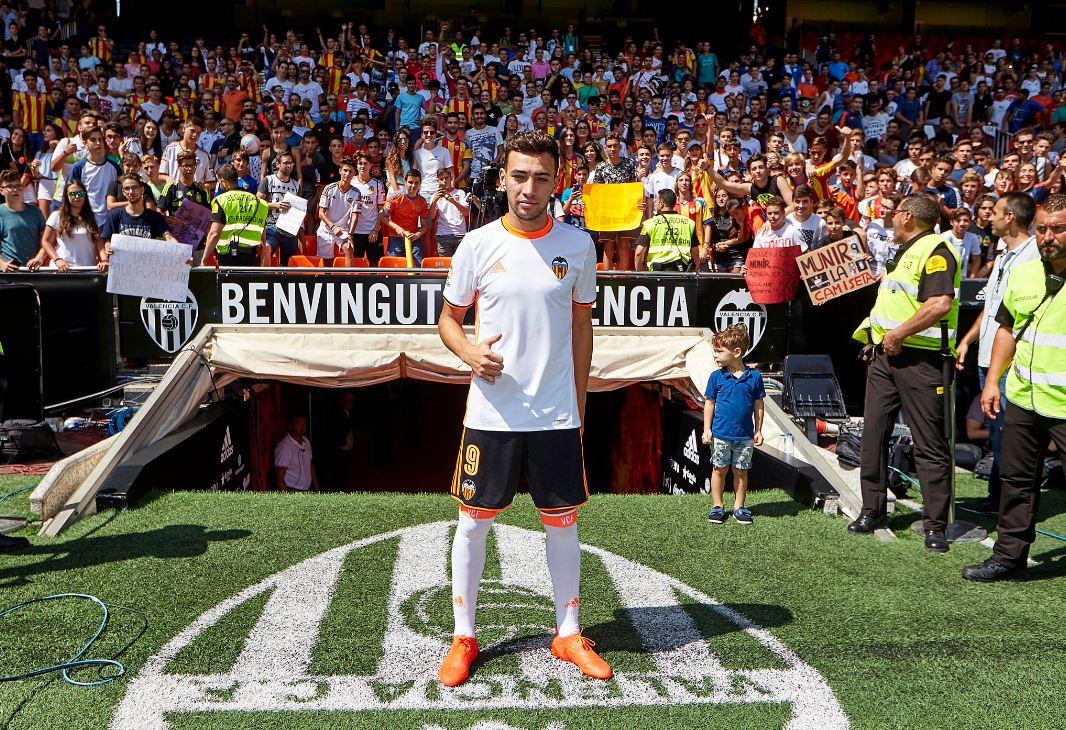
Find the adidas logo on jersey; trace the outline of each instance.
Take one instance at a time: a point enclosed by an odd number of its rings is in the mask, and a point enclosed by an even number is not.
[[[491,268],[489,273],[505,273],[506,269],[501,261],[499,261]]]
[[[696,431],[693,430],[686,441],[683,450],[683,456],[698,466],[700,462],[700,458],[698,452],[698,445]]]

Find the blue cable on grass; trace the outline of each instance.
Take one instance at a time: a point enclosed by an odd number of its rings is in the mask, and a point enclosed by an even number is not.
[[[901,470],[895,467],[890,466],[887,468],[893,471],[910,484],[915,487],[920,489],[920,483]],[[1060,541],[1066,542],[1066,536],[1057,535],[1048,531],[1037,528],[1035,532],[1041,535]],[[959,509],[974,514],[985,514],[985,513],[958,505],[955,506]]]
[[[27,487],[19,488],[0,496],[0,503],[1,503],[10,497],[15,496],[19,494],[31,491],[35,489],[37,485],[33,485]]]
[[[106,605],[99,599],[92,595],[67,593],[47,596],[22,603],[0,612],[0,619],[31,605],[52,601],[72,598],[91,601],[101,608],[102,614],[100,625],[95,633],[73,657],[66,662],[14,675],[0,677],[0,682],[22,680],[58,671],[62,673],[63,680],[75,686],[88,687],[106,684],[125,674],[126,668],[122,663],[111,659],[81,659],[106,629],[110,614]],[[73,679],[67,670],[89,666],[101,667],[112,666],[118,670],[117,674],[96,681],[84,682]]]

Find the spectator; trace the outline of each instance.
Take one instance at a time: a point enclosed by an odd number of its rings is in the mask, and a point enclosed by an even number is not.
[[[306,438],[307,422],[303,416],[290,418],[286,434],[276,446],[274,452],[275,484],[279,491],[296,492],[319,491],[320,487],[316,471],[312,460],[312,450],[310,441]]]
[[[72,180],[66,187],[63,201],[57,211],[50,213],[41,242],[41,249],[28,265],[31,270],[38,270],[48,259],[50,267],[62,272],[69,271],[72,266],[96,266],[102,271],[106,271],[107,265],[103,255],[103,245],[95,219],[87,201],[87,191],[80,181]]]
[[[798,246],[801,252],[807,252],[808,246],[802,234],[798,228],[789,222],[785,214],[785,202],[781,197],[774,195],[769,195],[763,204],[766,217],[766,221],[756,233],[752,248],[774,248],[794,246]]]
[[[981,268],[981,258],[980,241],[977,235],[970,231],[973,218],[971,213],[966,208],[957,208],[949,215],[950,229],[940,234],[958,251],[960,264],[964,272],[968,272],[967,276],[974,276]]]
[[[439,187],[430,200],[428,207],[431,224],[435,226],[437,254],[443,257],[453,257],[468,228],[470,213],[470,203],[466,192],[454,186],[454,177],[450,168],[441,168],[437,174]]]
[[[110,185],[122,175],[120,168],[114,163],[106,158],[103,133],[98,129],[94,129],[85,136],[86,155],[72,166],[68,179],[82,182],[88,194],[89,204],[98,224],[102,226],[108,214],[107,195]]]
[[[21,177],[17,172],[7,170],[0,173],[0,191],[4,198],[4,203],[0,207],[0,271],[15,271],[21,266],[28,266],[39,254],[41,237],[45,229],[45,220],[40,210],[36,207],[26,205],[23,195],[23,188]]]
[[[376,266],[383,253],[382,236],[381,231],[382,223],[380,212],[386,198],[385,188],[379,177],[373,177],[373,160],[368,152],[358,153],[356,160],[356,175],[351,184],[357,190],[358,198],[353,212],[354,222],[352,229],[350,254],[359,257],[366,257],[371,266]]]
[[[394,235],[388,236],[386,252],[388,256],[406,256],[406,240],[410,241],[412,258],[415,266],[420,267],[423,256],[422,239],[429,228],[429,210],[426,201],[419,193],[421,185],[421,175],[417,169],[411,169],[405,175],[405,191],[391,194],[382,211],[382,228],[391,231]]]
[[[280,215],[286,213],[291,207],[291,203],[285,200],[287,194],[299,197],[300,185],[293,176],[295,165],[295,159],[292,153],[287,150],[281,152],[277,157],[276,173],[267,175],[259,187],[256,195],[261,200],[265,201],[269,209],[264,234],[265,243],[270,247],[271,255],[280,251],[279,260],[280,266],[287,266],[290,257],[299,253],[299,243],[297,236],[277,227],[277,222]]]
[[[345,253],[350,253],[351,223],[353,214],[360,203],[360,190],[351,184],[356,171],[356,165],[352,158],[342,158],[339,168],[339,181],[326,186],[323,190],[318,204],[317,255],[326,260],[330,261],[338,255],[338,249],[344,249]]]
[[[176,241],[167,228],[166,222],[162,215],[155,210],[147,208],[145,194],[146,185],[140,177],[135,175],[125,175],[120,178],[121,190],[127,200],[127,204],[108,212],[100,229],[100,237],[105,244],[105,261],[110,252],[107,246],[113,235],[119,234],[128,236]]]

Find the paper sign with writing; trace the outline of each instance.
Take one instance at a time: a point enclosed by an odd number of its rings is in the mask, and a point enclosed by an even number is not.
[[[307,210],[307,200],[295,195],[290,192],[286,192],[282,202],[289,203],[290,208],[279,216],[275,225],[279,229],[291,235],[298,235],[303,225]]]
[[[876,283],[876,278],[871,271],[865,247],[855,235],[837,242],[828,244],[798,257],[796,261],[799,273],[814,304],[819,305],[860,288]]]
[[[745,282],[749,290],[753,302],[757,304],[774,304],[788,302],[794,298],[799,281],[799,275],[795,263],[800,251],[800,246],[781,247],[753,248],[748,252],[745,263]]]
[[[179,242],[196,247],[204,239],[211,223],[211,211],[206,207],[186,198],[175,212],[174,217],[178,219],[178,223],[173,226],[171,230],[172,234]]]
[[[642,211],[637,207],[644,195],[644,188],[641,182],[617,184],[587,184],[582,187],[582,195],[585,208],[585,222],[588,230],[605,232],[622,231],[630,231],[641,225]]]
[[[109,261],[107,288],[108,293],[146,297],[168,301],[185,302],[187,298],[190,267],[187,263],[192,254],[192,247],[184,244],[115,234],[110,240],[111,255]]]

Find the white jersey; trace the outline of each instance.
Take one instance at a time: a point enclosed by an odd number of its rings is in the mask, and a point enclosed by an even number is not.
[[[596,250],[587,232],[550,219],[544,230],[529,234],[509,230],[501,219],[468,233],[456,251],[444,290],[444,298],[454,307],[465,308],[477,303],[478,330],[475,336],[478,343],[498,334],[503,337],[491,348],[503,357],[503,373],[493,384],[476,377],[472,379],[464,424],[468,428],[493,431],[533,431],[580,428],[581,424],[574,378],[572,327],[573,305],[593,306],[596,298]]]
[[[370,234],[378,224],[379,213],[385,202],[385,190],[380,180],[372,178],[364,184],[357,177],[352,179],[351,186],[357,191],[359,198],[355,205],[359,215],[353,233],[358,234]]]
[[[803,235],[799,229],[786,219],[782,227],[774,230],[768,222],[764,223],[755,236],[753,248],[777,248],[793,246],[799,246],[802,252],[806,252],[808,248]]]

